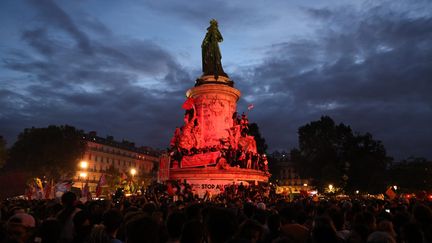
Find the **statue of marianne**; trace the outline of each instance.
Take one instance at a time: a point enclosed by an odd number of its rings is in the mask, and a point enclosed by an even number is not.
[[[223,76],[228,77],[228,76],[223,70],[221,62],[222,57],[220,51],[218,43],[223,41],[223,38],[221,34],[218,29],[218,22],[214,19],[210,20],[210,25],[207,29],[207,32],[201,46],[202,50],[202,67],[204,75],[213,75],[217,80],[219,76]]]

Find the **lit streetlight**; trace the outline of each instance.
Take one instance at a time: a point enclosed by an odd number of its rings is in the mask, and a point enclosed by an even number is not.
[[[81,183],[81,190],[84,186],[84,182],[86,179],[88,175],[86,171],[89,165],[87,161],[82,160],[81,162],[80,160],[79,166],[82,171],[79,174],[79,180]]]
[[[132,168],[130,171],[130,173],[132,176],[132,177],[137,173],[136,169]]]
[[[355,193],[358,194],[359,194],[359,190],[356,190]]]
[[[79,165],[81,169],[87,169],[88,167],[88,162],[86,161],[81,161]]]
[[[333,189],[333,185],[331,184],[328,185],[329,191],[332,191]]]
[[[306,187],[309,185],[306,183],[304,183],[303,186]]]

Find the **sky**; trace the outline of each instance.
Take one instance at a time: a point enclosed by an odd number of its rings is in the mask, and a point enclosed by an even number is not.
[[[223,67],[242,94],[238,107],[239,112],[247,111],[248,104],[254,104],[254,109],[249,112],[249,120],[258,124],[262,135],[269,145],[269,152],[276,150],[288,151],[298,145],[297,131],[299,127],[326,115],[360,133],[369,132],[386,147],[388,154],[398,160],[413,156],[432,158],[432,1],[428,0],[289,0],[176,1],[59,0],[1,0],[0,6],[0,135],[4,136],[10,147],[24,128],[68,124],[87,131],[97,131],[99,136],[113,135],[116,140],[125,139],[147,147],[166,148],[176,126],[182,125],[183,111],[181,107],[187,91],[201,74],[201,43],[211,18],[217,19],[224,40],[220,45]]]

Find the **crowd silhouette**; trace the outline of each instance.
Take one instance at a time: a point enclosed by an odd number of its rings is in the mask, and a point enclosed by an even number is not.
[[[397,201],[355,198],[341,200],[331,199],[313,200],[307,197],[298,197],[289,201],[284,196],[278,195],[267,185],[249,186],[233,185],[217,196],[205,195],[203,199],[193,195],[188,184],[172,184],[177,190],[169,190],[166,185],[154,184],[141,195],[126,197],[120,191],[110,199],[80,202],[74,193],[66,192],[59,200],[4,200],[1,204],[1,221],[0,242],[105,242],[116,243],[171,242],[192,243],[253,242],[334,243],[386,242],[425,243],[432,242],[432,213],[430,201]]]

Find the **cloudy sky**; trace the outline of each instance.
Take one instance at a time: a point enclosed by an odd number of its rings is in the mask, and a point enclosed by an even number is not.
[[[185,98],[185,92],[201,74],[201,43],[210,19],[216,17],[225,40],[221,45],[223,66],[243,95],[237,106],[240,112],[245,111],[248,104],[253,103],[255,107],[250,113],[250,120],[258,124],[271,150],[289,150],[297,145],[297,127],[329,114],[337,123],[349,124],[355,131],[372,133],[374,138],[382,141],[390,155],[400,159],[413,155],[432,158],[432,2],[428,0],[370,0],[284,0],[204,1],[200,0],[174,1],[61,0],[57,1],[41,0],[1,0],[0,6],[0,132],[11,145],[25,127],[69,124],[86,131],[96,130],[100,136],[113,135],[117,140],[126,139],[144,145],[162,148],[167,146],[175,127],[183,123],[181,105]]]

